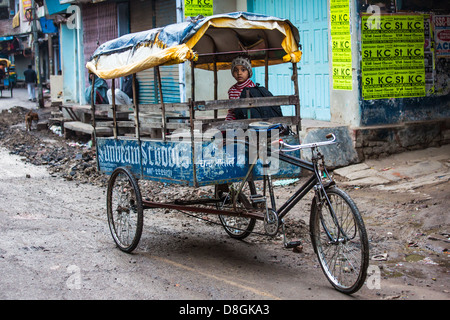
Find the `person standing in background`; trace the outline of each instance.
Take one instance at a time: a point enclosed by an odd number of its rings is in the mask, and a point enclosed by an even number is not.
[[[122,84],[122,90],[118,89],[115,89],[115,101],[117,105],[133,105],[133,86],[132,75],[129,75],[124,77]],[[111,89],[108,89],[107,93],[107,97],[109,101],[110,104],[112,104],[112,93]],[[136,91],[138,94],[139,90],[139,85],[137,80],[136,82]]]
[[[24,70],[25,82],[27,85],[29,100],[30,101],[36,102],[35,91],[35,85],[37,81],[37,77],[36,72],[32,69],[32,65],[28,65],[28,68],[25,72]]]

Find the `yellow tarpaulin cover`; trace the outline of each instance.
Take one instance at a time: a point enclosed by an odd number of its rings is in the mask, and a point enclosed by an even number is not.
[[[150,30],[126,35],[116,39],[106,42],[97,49],[86,66],[91,72],[104,79],[118,78],[157,66],[181,63],[187,61],[197,61],[195,67],[212,70],[211,62],[204,59],[199,59],[199,55],[205,55],[209,53],[234,52],[250,47],[253,42],[258,43],[263,42],[263,47],[258,47],[258,52],[265,52],[260,49],[270,49],[282,51],[282,55],[268,54],[268,61],[269,65],[287,62],[299,62],[302,54],[299,48],[299,38],[298,31],[288,20],[252,13],[237,12],[228,14],[218,15]],[[226,61],[225,55],[216,62],[217,70],[230,68],[230,61]],[[254,67],[264,65],[265,61],[259,57],[251,61]]]
[[[2,58],[0,58],[0,64],[1,64],[7,67],[8,69],[11,65],[11,64],[10,60]]]

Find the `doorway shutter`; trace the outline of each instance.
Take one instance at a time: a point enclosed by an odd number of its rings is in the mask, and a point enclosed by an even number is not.
[[[130,29],[131,33],[152,29],[156,27],[162,27],[176,22],[176,1],[165,1],[161,0],[157,1],[153,4],[151,0],[144,1],[130,1]],[[144,104],[159,103],[159,97],[158,84],[155,75],[155,70],[152,68],[147,70],[137,73],[137,79],[139,83],[139,103]],[[179,78],[178,65],[171,66],[162,66],[160,69],[162,80],[162,89],[164,102],[180,102]]]
[[[89,61],[91,56],[98,47],[101,44],[117,37],[118,35],[117,14],[116,3],[108,3],[87,4],[83,5],[82,10],[83,35],[84,57],[85,61]],[[85,67],[85,79],[87,85],[88,83],[88,71]],[[110,81],[107,82],[110,86]]]

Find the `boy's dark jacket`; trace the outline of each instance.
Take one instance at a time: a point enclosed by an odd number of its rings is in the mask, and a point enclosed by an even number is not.
[[[282,117],[281,106],[271,106],[267,107],[241,108],[235,109],[235,113],[236,119],[248,119],[248,111],[250,111],[250,118],[264,118],[262,119],[277,117]],[[247,87],[243,89],[241,93],[240,98],[254,97],[262,97],[273,96],[270,91],[269,91],[264,87],[258,85],[257,83],[255,87]]]

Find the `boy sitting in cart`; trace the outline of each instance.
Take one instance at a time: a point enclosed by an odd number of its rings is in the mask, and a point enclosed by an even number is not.
[[[255,83],[250,79],[253,75],[250,57],[246,55],[240,55],[232,61],[231,70],[232,75],[237,81],[228,91],[229,99],[239,99],[244,88],[249,87],[256,87]],[[229,109],[226,118],[227,121],[232,120],[237,120],[236,115],[234,109]]]
[[[229,99],[235,99],[253,97],[260,97],[273,96],[267,89],[256,84],[250,79],[253,76],[251,60],[249,56],[245,54],[241,54],[232,61],[231,70],[232,75],[237,82],[228,90]],[[266,120],[270,118],[279,117],[283,116],[280,106],[271,106],[267,107],[259,107],[247,109],[245,108],[229,109],[225,121],[243,119],[258,118]],[[290,129],[281,127],[280,134],[288,134]]]

